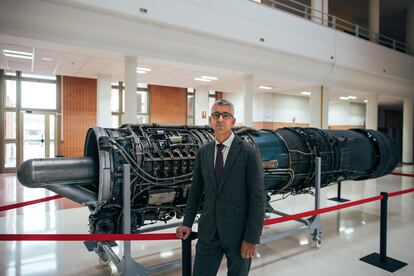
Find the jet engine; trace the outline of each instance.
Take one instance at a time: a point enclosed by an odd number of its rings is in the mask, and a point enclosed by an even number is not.
[[[122,200],[123,164],[131,164],[131,233],[138,232],[140,227],[159,221],[167,221],[175,217],[179,218],[183,216],[189,190],[191,186],[192,170],[197,151],[203,144],[214,141],[213,130],[208,127],[145,125],[128,125],[121,125],[118,129],[91,128],[87,131],[83,158],[70,158],[31,159],[24,162],[18,171],[18,179],[23,185],[33,188],[45,188],[79,203],[88,206],[90,211],[89,223],[91,233],[122,233]],[[276,130],[256,130],[244,127],[234,128],[234,133],[257,148],[262,160],[265,188],[268,194],[295,194],[312,192],[315,176],[315,157],[321,157],[321,188],[331,183],[344,180],[362,180],[380,177],[391,172],[397,164],[397,151],[393,141],[378,131],[361,129],[354,129],[345,131],[310,128],[284,128]]]

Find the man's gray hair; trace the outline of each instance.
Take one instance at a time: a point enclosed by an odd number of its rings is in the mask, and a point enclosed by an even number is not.
[[[226,105],[230,106],[232,116],[233,114],[234,116],[234,105],[229,101],[224,99],[220,99],[216,101],[215,102],[212,107],[211,109],[211,113],[213,113],[213,111],[212,111],[214,107],[214,106],[219,105]]]

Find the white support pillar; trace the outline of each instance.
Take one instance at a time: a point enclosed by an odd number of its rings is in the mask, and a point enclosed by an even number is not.
[[[329,4],[329,0],[311,0],[311,6],[312,10],[311,13],[311,17],[312,21],[313,21],[320,24],[327,25],[328,23]]]
[[[366,129],[370,129],[377,130],[378,126],[378,96],[376,93],[375,95],[371,95],[367,97],[366,112]]]
[[[209,106],[209,88],[207,87],[197,87],[199,88],[195,88],[195,106],[194,113],[195,125],[203,126],[209,124],[208,117],[210,113]]]
[[[411,49],[411,54],[414,54],[414,3],[413,1],[407,9],[406,18],[406,42]]]
[[[244,121],[243,125],[248,127],[252,127],[253,113],[253,76],[251,75],[246,75],[245,77],[244,75],[243,94],[244,115]]]
[[[311,94],[309,100],[309,119],[310,117],[309,123],[310,127],[314,127],[319,128],[328,129],[328,119],[329,97],[329,91],[327,87],[320,85],[322,86],[316,86],[311,89]]]
[[[137,63],[137,58],[133,57],[127,56],[124,61],[125,91],[125,112],[122,117],[122,123],[136,123],[137,121],[137,75],[136,71]]]
[[[412,163],[413,161],[413,117],[414,105],[413,100],[409,99],[405,99],[403,105],[403,134],[402,157],[402,162],[405,163]]]
[[[373,41],[377,41],[377,34],[379,34],[380,28],[380,0],[370,0],[369,3],[369,30],[371,33],[371,40]]]
[[[111,75],[99,75],[97,81],[97,126],[105,128],[112,128],[111,107]]]

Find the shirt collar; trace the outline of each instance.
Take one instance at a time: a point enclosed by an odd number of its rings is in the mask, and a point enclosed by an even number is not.
[[[231,132],[231,134],[222,144],[226,146],[226,147],[230,147],[233,141],[235,136],[233,132]],[[215,145],[221,144],[220,143],[216,138],[215,140]]]

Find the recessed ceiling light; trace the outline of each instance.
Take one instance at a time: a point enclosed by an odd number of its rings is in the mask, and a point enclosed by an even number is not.
[[[209,76],[201,76],[201,78],[213,80],[218,80],[218,78],[217,77]]]
[[[367,103],[368,101],[369,100],[364,100],[364,103]]]
[[[213,80],[209,79],[208,79],[197,77],[195,78],[194,79],[194,80],[206,82],[210,82]]]
[[[10,50],[3,50],[4,55],[8,57],[11,57],[25,59],[33,59],[33,53],[27,52],[16,51]]]
[[[53,59],[49,57],[42,57],[41,59],[45,61],[53,61]]]
[[[271,86],[259,86],[260,89],[269,90],[273,89],[272,88]]]
[[[306,95],[311,95],[311,92],[307,91],[303,91],[302,93],[301,91],[301,94]]]

